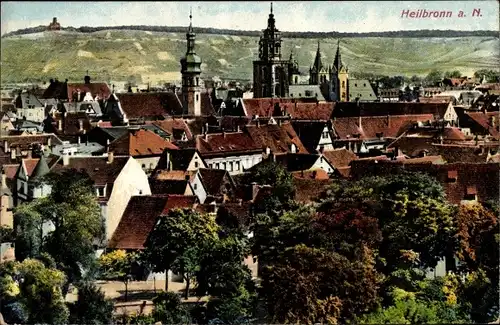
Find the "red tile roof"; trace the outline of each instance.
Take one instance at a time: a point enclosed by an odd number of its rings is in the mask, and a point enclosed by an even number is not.
[[[229,133],[215,133],[196,136],[196,147],[202,156],[219,155],[240,153],[247,152],[257,152],[262,151],[261,146],[254,141],[248,134],[241,132],[233,132]]]
[[[295,144],[297,153],[308,153],[308,152],[297,135],[293,127],[289,122],[285,122],[284,124],[278,125],[271,124],[255,126],[248,125],[243,128],[244,132],[249,134],[250,136],[263,150],[268,146],[273,153],[282,153],[291,152],[291,145]]]
[[[320,195],[322,193],[334,182],[331,180],[303,179],[299,178],[294,178],[293,182],[295,186],[295,200],[299,202],[308,203],[315,201]]]
[[[127,118],[136,119],[140,118],[151,119],[155,119],[173,115],[182,115],[182,105],[179,99],[175,93],[168,92],[155,93],[151,92],[149,93],[130,93],[116,94],[119,100],[122,109],[127,116]]]
[[[68,99],[70,102],[73,101],[73,94],[77,93],[78,89],[82,93],[90,92],[93,98],[98,95],[102,99],[107,99],[111,93],[110,89],[106,83],[87,83],[89,84],[81,83],[67,83],[67,89]]]
[[[48,145],[49,140],[50,138],[51,145],[61,145],[62,141],[54,134],[44,134],[40,135],[30,135],[8,136],[4,136],[0,137],[2,151],[4,149],[3,146],[6,140],[10,148],[20,146],[22,150],[26,150],[32,145],[36,143],[44,145]]]
[[[332,116],[337,118],[344,117],[371,116],[403,115],[416,115],[429,114],[443,119],[450,103],[428,103],[406,102],[364,102],[360,103],[352,102],[337,102],[334,107]]]
[[[172,195],[150,195],[146,196],[132,196],[120,221],[108,245],[109,248],[124,249],[130,249],[139,250],[144,248],[144,244],[149,234],[153,229],[159,217],[163,215],[167,215],[171,209],[182,208],[192,208],[197,201],[196,196]]]
[[[330,162],[330,164],[336,168],[348,167],[351,162],[352,161],[357,159],[357,156],[353,152],[348,150],[344,148],[340,149],[338,149],[325,151],[322,153],[325,158]]]
[[[292,118],[297,119],[324,120],[328,120],[332,114],[333,108],[333,103],[329,102],[317,102],[311,103],[310,100],[293,99],[285,98],[256,98],[252,99],[243,99],[243,104],[246,111],[246,117],[252,117],[256,116],[265,117],[291,115]]]
[[[45,121],[44,131],[48,133],[53,133],[60,136],[65,135],[79,135],[84,134],[88,132],[92,129],[92,126],[89,118],[85,112],[68,112],[63,114],[61,113],[56,113],[55,116],[49,115]],[[62,130],[59,130],[59,121],[61,121]],[[80,129],[80,125],[83,127]]]
[[[144,156],[157,156],[162,154],[165,149],[176,150],[178,147],[151,131],[143,129],[136,130],[130,129],[127,133],[114,141],[110,145],[110,151],[114,151],[118,155],[127,155],[135,157]]]
[[[327,172],[322,169],[316,169],[318,170],[306,171],[299,171],[293,172],[291,173],[294,178],[301,179],[323,180],[331,179],[330,178]]]
[[[470,112],[466,113],[472,120],[488,131],[488,133],[496,139],[500,139],[500,128],[499,119],[500,115],[498,111],[496,112],[485,112],[487,113],[479,112]]]

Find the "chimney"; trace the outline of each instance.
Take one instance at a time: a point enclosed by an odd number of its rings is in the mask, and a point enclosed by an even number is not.
[[[257,195],[259,188],[258,184],[256,182],[252,182],[251,185],[251,200],[254,201]]]
[[[361,130],[362,126],[362,118],[360,115],[358,118],[358,126]]]
[[[108,138],[106,141],[106,149],[109,153],[109,149],[110,141]]]
[[[276,121],[278,122],[278,126],[281,126],[282,125],[282,121],[283,120],[279,119]]]
[[[108,163],[111,164],[113,163],[114,159],[114,153],[115,152],[112,151],[108,152]]]
[[[58,122],[58,130],[61,131],[62,131],[63,127],[62,129],[62,119],[59,119]]]
[[[256,120],[256,125],[259,129],[260,125],[260,122],[258,118]]]
[[[51,147],[51,137],[49,136],[47,140],[47,145],[50,149]]]
[[[237,125],[237,132],[240,132],[241,130],[239,125]]]
[[[207,134],[209,129],[208,123],[205,123],[205,129],[204,133]]]
[[[223,128],[222,133],[224,140],[226,137],[226,133]]]
[[[32,150],[34,149],[30,148],[29,148],[27,152],[27,159],[32,159]]]
[[[82,144],[81,143],[81,136],[78,136],[78,145]]]
[[[64,166],[68,166],[69,164],[70,157],[69,154],[65,153],[62,155],[63,165]]]
[[[5,140],[4,143],[4,152],[7,153],[9,152],[9,144],[7,140]]]
[[[387,115],[387,127],[389,130],[391,126],[390,121],[390,115]]]
[[[11,155],[11,159],[14,160],[16,159],[16,150],[14,149],[13,151],[12,147],[10,151]]]
[[[79,120],[79,131],[83,131],[83,120]]]

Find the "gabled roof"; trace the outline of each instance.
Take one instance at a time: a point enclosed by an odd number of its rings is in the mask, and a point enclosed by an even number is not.
[[[352,161],[357,159],[357,156],[353,152],[348,150],[344,148],[340,149],[330,150],[325,151],[322,153],[323,155],[330,163],[333,166],[337,169],[339,168],[348,167]]]
[[[119,100],[122,109],[128,118],[136,119],[139,118],[151,119],[162,118],[171,115],[182,115],[182,105],[176,93],[170,92],[147,92],[145,93],[130,93],[116,94]]]
[[[498,111],[496,112],[470,112],[466,113],[472,120],[480,126],[492,136],[496,139],[500,139],[500,128],[499,119],[500,115]],[[493,122],[491,121],[496,120]]]
[[[92,126],[89,119],[88,115],[84,112],[70,112],[66,113],[56,113],[55,116],[48,115],[44,122],[44,131],[48,133],[53,133],[59,135],[80,135],[85,133],[91,130]],[[59,121],[61,121],[62,131],[59,130]],[[79,128],[81,124],[82,128]]]
[[[239,132],[233,132],[229,133],[215,133],[196,136],[196,147],[203,157],[214,155],[235,154],[249,152],[257,152],[262,151],[261,146],[254,141],[247,133]]]
[[[152,124],[157,126],[168,133],[168,134],[172,135],[175,140],[181,140],[177,138],[176,137],[177,131],[180,130],[184,131],[188,140],[192,140],[193,136],[186,122],[182,119],[176,118],[178,119],[169,119],[156,121],[152,122]]]
[[[54,134],[43,134],[39,135],[32,135],[10,136],[4,136],[0,137],[2,145],[6,140],[10,148],[19,146],[23,150],[27,149],[32,145],[36,143],[44,145],[48,145],[49,139],[52,145],[62,144],[62,141]],[[3,152],[3,146],[0,147]]]
[[[295,200],[299,202],[305,203],[309,203],[314,202],[317,198],[333,184],[333,180],[322,180],[312,179],[294,178],[293,182],[295,186]]]
[[[189,180],[185,179],[167,179],[149,178],[149,182],[152,194],[173,194],[184,195],[187,189],[190,185]]]
[[[149,195],[147,196],[132,196],[114,233],[108,245],[109,248],[124,249],[143,249],[145,241],[154,227],[159,217],[167,214],[171,209],[182,208],[192,208],[197,201],[196,196],[173,195]]]
[[[316,148],[317,148],[321,139],[324,128],[328,126],[327,122],[321,121],[307,121],[293,120],[292,123],[293,129],[295,130],[301,141],[309,152],[312,153],[316,152]]]
[[[90,92],[92,97],[94,98],[97,96],[102,99],[106,99],[110,96],[111,92],[108,85],[106,83],[98,82],[92,83],[68,83],[67,88],[68,100],[73,102],[73,97],[79,90],[84,96],[86,92]]]
[[[239,106],[243,105],[242,109],[246,110],[241,112],[241,116],[245,115],[248,117],[255,117],[253,116],[265,117],[278,116],[283,115],[283,112],[287,113],[292,113],[291,108],[295,106],[295,103],[311,103],[311,99],[297,98],[254,98],[250,99],[243,99],[239,102]],[[314,105],[316,105],[316,100],[314,100]],[[332,107],[332,102],[328,104]],[[279,107],[279,109],[275,108]]]
[[[111,143],[110,144],[110,150],[115,152],[118,155],[129,155],[134,157],[142,156],[161,155],[165,149],[175,150],[178,149],[175,145],[156,134],[150,131],[142,129],[135,130],[130,128],[127,133],[122,136]]]
[[[40,101],[33,93],[29,92],[23,92],[16,97],[15,102],[15,107],[18,108],[23,108],[25,109],[32,105],[33,106],[38,108],[39,107],[44,107],[44,105]]]
[[[203,185],[207,193],[207,195],[216,197],[217,196],[222,196],[224,190],[223,186],[226,179],[234,190],[234,182],[229,174],[226,170],[218,169],[213,169],[199,168],[198,171]]]
[[[373,116],[402,115],[414,115],[431,114],[443,119],[450,103],[428,103],[406,102],[363,102],[359,103],[353,102],[336,102],[334,108],[332,116],[337,118],[344,117]]]
[[[322,156],[315,154],[295,154],[290,153],[286,154],[275,155],[275,161],[280,164],[284,166],[289,172],[307,170],[313,167],[314,163]]]
[[[290,152],[292,143],[296,146],[296,153],[308,153],[308,151],[303,145],[301,140],[297,135],[293,127],[288,121],[280,125],[272,124],[254,126],[248,125],[243,128],[244,132],[248,133],[253,140],[263,149],[269,147],[272,153],[283,153]]]
[[[159,160],[156,169],[159,170],[165,170],[169,169],[168,162],[169,160],[171,164],[170,168],[172,171],[185,171],[188,169],[189,165],[193,159],[195,154],[198,153],[196,149],[192,148],[182,148],[184,149],[172,150],[165,150]],[[206,167],[205,163],[200,156],[202,166]]]

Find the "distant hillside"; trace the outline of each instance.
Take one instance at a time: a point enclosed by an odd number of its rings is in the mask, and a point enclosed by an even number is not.
[[[349,33],[335,32],[282,32],[283,37],[290,38],[341,38],[372,37],[408,37],[412,38],[435,37],[443,38],[462,37],[499,37],[498,31],[487,30],[477,31],[439,30],[413,30],[411,31],[399,31],[377,32],[359,33],[353,32]],[[186,26],[147,26],[143,25],[135,26],[130,25],[128,26],[94,27],[83,26],[78,28],[70,27],[62,27],[61,30],[65,31],[85,33],[91,33],[106,30],[120,30],[143,31],[171,33],[185,33]],[[261,31],[248,31],[212,28],[198,28],[194,28],[195,33],[221,35],[250,36],[257,37],[261,35]],[[5,37],[43,32],[46,30],[47,26],[40,26],[22,29],[8,33],[1,37]]]
[[[126,81],[133,78],[139,82],[164,82],[180,79],[180,59],[186,50],[185,27],[168,27],[171,32],[160,32],[111,28],[105,30],[81,32],[87,27],[57,32],[40,32],[7,36],[1,38],[1,52],[2,64],[1,75],[3,83],[47,81],[51,78],[67,79],[80,82],[88,69],[94,80],[112,81]],[[292,49],[303,73],[307,75],[316,51],[318,37],[321,42],[324,63],[331,64],[334,58],[338,37],[342,38],[341,44],[342,58],[352,73],[361,72],[388,75],[424,75],[433,69],[446,70],[457,70],[470,75],[477,69],[496,69],[500,65],[498,33],[487,32],[489,36],[432,37],[428,36],[400,37],[369,37],[359,34],[349,36],[331,33],[284,33],[283,56],[287,59]],[[212,29],[197,29],[196,50],[204,62],[202,66],[205,78],[216,75],[225,78],[252,80],[252,61],[257,58],[259,32],[250,32],[253,36],[244,36],[246,32],[216,30],[215,35]],[[161,27],[136,26],[134,28],[168,28]]]

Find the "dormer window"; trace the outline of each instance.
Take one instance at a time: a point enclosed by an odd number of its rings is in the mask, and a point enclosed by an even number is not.
[[[96,195],[99,197],[105,197],[106,195],[106,185],[104,186],[96,186]]]
[[[469,186],[466,188],[466,192],[465,195],[464,200],[472,201],[476,201],[477,199],[477,190],[475,186]]]

